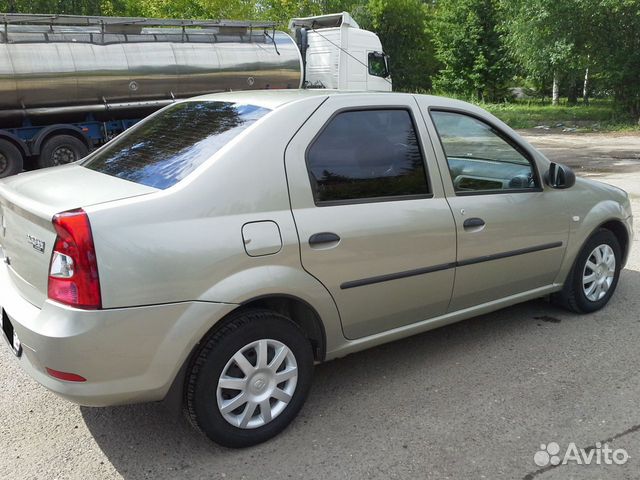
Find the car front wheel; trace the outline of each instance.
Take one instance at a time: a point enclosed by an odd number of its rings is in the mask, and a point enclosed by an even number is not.
[[[608,303],[616,288],[620,274],[622,258],[622,251],[616,236],[608,229],[599,229],[589,239],[583,247],[579,254],[563,291],[557,298],[562,305],[578,313],[588,313],[596,311],[602,308]]]
[[[190,421],[216,443],[230,447],[245,447],[266,441],[279,433],[294,419],[306,399],[311,383],[313,368],[313,357],[310,343],[296,324],[286,317],[267,310],[250,310],[235,314],[205,342],[196,356],[187,377],[186,400],[186,412]]]

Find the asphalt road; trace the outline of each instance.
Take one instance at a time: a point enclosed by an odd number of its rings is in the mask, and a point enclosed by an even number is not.
[[[266,444],[243,450],[226,450],[211,443],[159,404],[96,409],[75,406],[46,391],[23,373],[7,348],[0,348],[0,479],[51,479],[302,478],[306,479],[371,478],[495,479],[640,478],[640,375],[637,370],[640,359],[640,234],[637,230],[632,253],[613,300],[606,309],[588,316],[578,316],[556,308],[540,299],[353,355],[317,367],[312,393],[296,422],[281,435]],[[533,459],[543,443],[558,442],[562,455],[572,441],[577,448],[594,447],[592,464],[540,468]],[[635,211],[640,213],[640,161],[616,170],[613,159],[602,168],[591,168],[585,173],[627,189],[633,195]],[[615,157],[616,145],[595,141],[593,155],[586,154],[584,144],[556,143],[550,147],[535,136],[531,139],[558,161],[572,160],[576,148],[586,166],[590,158]],[[605,441],[614,449],[624,449],[630,457],[624,465],[593,464]],[[640,136],[623,140],[635,146],[629,158],[640,151]]]

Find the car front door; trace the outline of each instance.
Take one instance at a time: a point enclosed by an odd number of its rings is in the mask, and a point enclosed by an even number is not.
[[[464,111],[432,107],[428,107],[425,100],[419,100],[434,141],[434,146],[443,175],[444,187],[455,219],[457,232],[457,264],[454,292],[449,311],[455,311],[541,288],[552,284],[558,272],[567,244],[570,222],[562,192],[545,187],[535,160],[530,152],[489,120]]]
[[[445,197],[435,158],[429,143],[425,126],[413,97],[409,95],[337,95],[329,97],[297,133],[286,150],[285,160],[292,210],[299,235],[302,267],[323,283],[334,299],[340,313],[345,337],[352,339],[374,334],[444,314],[447,310],[452,293],[456,252],[454,221]]]

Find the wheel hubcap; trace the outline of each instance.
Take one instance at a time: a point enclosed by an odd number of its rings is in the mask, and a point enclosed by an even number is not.
[[[225,366],[219,379],[217,389],[217,404],[220,412],[227,422],[239,428],[248,429],[260,427],[270,422],[284,411],[292,398],[296,387],[298,375],[297,363],[292,351],[281,342],[270,339],[263,339],[250,343],[236,352]]]
[[[616,266],[615,254],[612,248],[606,244],[602,244],[595,248],[589,256],[583,271],[583,291],[588,300],[593,301],[599,301],[606,295],[612,284],[615,276]]]
[[[52,158],[54,165],[60,165],[70,163],[76,160],[76,156],[74,152],[71,148],[65,146],[61,146],[56,149],[53,153]]]

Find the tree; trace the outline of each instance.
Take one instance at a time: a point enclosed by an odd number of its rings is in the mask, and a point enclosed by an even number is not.
[[[102,15],[109,15],[120,14],[124,12],[126,0],[38,0],[0,0],[0,12],[17,13],[50,14]]]
[[[238,18],[247,19],[253,19],[255,16],[255,2],[248,0],[126,0],[127,6],[126,11],[126,15],[137,16],[169,18],[218,19],[234,19]]]
[[[583,75],[590,62],[592,46],[591,42],[590,19],[598,0],[504,0],[503,6],[505,10],[507,41],[513,56],[520,62],[531,77],[541,81],[552,79],[552,103],[557,106],[560,94],[560,84],[563,78],[570,87],[569,98],[577,98],[576,82],[579,75]]]
[[[640,8],[638,0],[601,0],[593,15],[593,22],[591,26],[591,38],[595,45],[593,50],[597,53],[595,60],[601,72],[605,82],[613,91],[617,102],[636,118],[640,117]]]
[[[431,26],[436,56],[443,66],[434,83],[436,89],[483,100],[496,101],[502,98],[511,72],[509,56],[503,40],[501,26],[501,13],[498,0],[450,0],[438,4],[435,9],[434,16]]]
[[[353,8],[354,17],[362,27],[375,32],[379,36],[385,51],[389,55],[394,86],[395,90],[414,90],[429,89],[431,85],[431,78],[436,69],[433,55],[432,42],[427,29],[428,7],[420,0],[369,0],[368,4]]]
[[[287,27],[288,23],[291,18],[318,15],[324,13],[319,2],[312,0],[264,0],[257,2],[257,16],[261,19],[276,22],[283,27]]]

